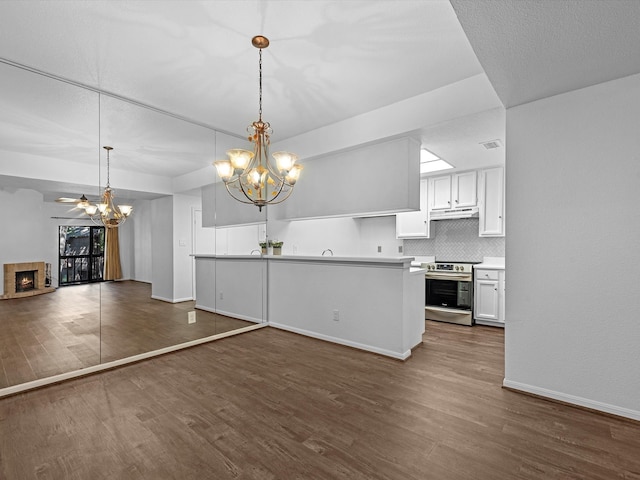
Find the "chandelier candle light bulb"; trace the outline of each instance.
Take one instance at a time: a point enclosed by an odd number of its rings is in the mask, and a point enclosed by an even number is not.
[[[264,205],[280,203],[288,198],[293,191],[293,187],[299,178],[303,167],[297,163],[298,156],[289,152],[276,152],[272,154],[276,162],[275,169],[269,158],[270,135],[272,131],[269,123],[262,120],[262,49],[269,47],[269,40],[263,36],[255,36],[252,40],[253,46],[259,49],[259,119],[247,128],[249,134],[248,140],[254,144],[254,152],[242,149],[231,149],[226,152],[229,159],[216,161],[213,163],[229,194],[239,202],[257,205],[260,211]]]

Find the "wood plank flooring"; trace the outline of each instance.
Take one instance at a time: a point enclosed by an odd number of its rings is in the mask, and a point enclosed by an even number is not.
[[[32,297],[0,301],[0,389],[10,386],[115,360],[247,326],[251,323],[196,309],[196,324],[187,324],[187,312],[195,309],[195,301],[174,304],[151,299],[151,284],[129,281],[62,287],[50,294]]]
[[[503,330],[489,327],[467,327],[427,321],[423,344],[404,362],[270,328],[261,329],[101,373],[0,400],[0,477],[4,480],[53,479],[319,479],[458,480],[579,479],[583,480],[640,479],[640,424],[594,413],[501,389],[503,370]]]

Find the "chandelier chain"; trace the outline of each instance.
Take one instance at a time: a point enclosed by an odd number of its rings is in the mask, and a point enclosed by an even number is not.
[[[107,149],[107,179],[106,186],[109,187],[110,185],[110,164],[109,153],[109,149]]]
[[[259,52],[259,120],[261,123],[262,119],[262,50],[260,47]]]

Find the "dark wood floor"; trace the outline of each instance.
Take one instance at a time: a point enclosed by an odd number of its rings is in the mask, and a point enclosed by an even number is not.
[[[197,310],[195,324],[187,324],[187,312],[193,310],[196,303],[192,301],[173,304],[151,299],[151,287],[148,283],[125,281],[63,287],[49,294],[32,297],[0,301],[0,388],[10,386],[115,360],[247,326],[252,323]]]
[[[8,480],[49,479],[435,479],[439,480],[596,479],[640,479],[640,424],[553,403],[503,389],[503,330],[489,327],[465,327],[427,321],[424,342],[406,363],[270,328],[261,329],[101,373],[0,400],[0,478]]]

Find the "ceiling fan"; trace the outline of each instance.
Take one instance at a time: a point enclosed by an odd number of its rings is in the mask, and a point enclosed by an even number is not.
[[[62,203],[75,203],[77,207],[81,208],[85,208],[90,205],[90,202],[87,197],[83,194],[82,194],[80,198],[59,197],[55,201],[55,202]]]

